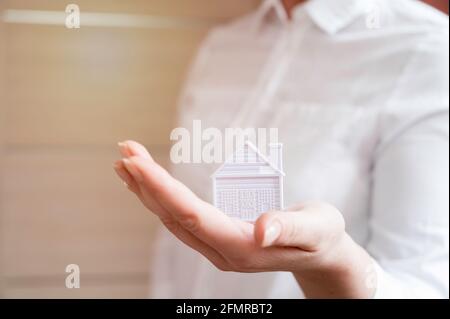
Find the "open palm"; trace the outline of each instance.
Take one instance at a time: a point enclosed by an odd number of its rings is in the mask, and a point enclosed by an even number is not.
[[[296,271],[300,268],[317,267],[317,259],[328,250],[328,246],[334,246],[344,233],[344,224],[341,214],[331,206],[320,203],[308,203],[299,205],[288,211],[264,213],[254,224],[229,217],[213,206],[197,197],[194,193],[155,162],[143,146],[133,141],[119,143],[121,153],[124,158],[115,163],[115,170],[129,188],[149,210],[158,216],[167,229],[180,240],[206,257],[218,268],[225,271],[253,272],[282,270],[287,271]]]

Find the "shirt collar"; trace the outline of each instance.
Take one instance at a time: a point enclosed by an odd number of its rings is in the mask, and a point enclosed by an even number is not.
[[[304,14],[305,11],[318,27],[328,34],[334,34],[355,20],[359,16],[367,11],[370,0],[308,0],[307,2],[294,8],[292,15],[293,20],[300,20]],[[280,0],[264,0],[260,7],[259,12],[260,22],[266,22],[276,20],[282,23],[289,23],[286,13]]]
[[[284,24],[289,22],[286,12],[282,5],[281,0],[264,0],[261,4],[257,13],[258,23],[263,24],[267,23],[280,22]]]

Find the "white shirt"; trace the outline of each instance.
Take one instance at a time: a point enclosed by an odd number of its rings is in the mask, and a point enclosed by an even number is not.
[[[266,0],[257,11],[231,23],[212,30],[204,42],[194,63],[180,103],[180,126],[191,128],[193,119],[201,119],[203,127],[279,127],[279,141],[284,144],[285,206],[301,201],[316,199],[334,204],[345,216],[347,232],[376,260],[377,298],[448,297],[449,273],[449,63],[448,16],[416,0],[312,0],[294,8],[291,21],[287,19],[279,2]],[[177,241],[174,237],[163,230],[157,247],[152,272],[152,297],[261,298],[271,297],[302,298],[301,290],[290,273],[264,273],[254,274],[224,273],[214,268],[206,259]],[[216,166],[203,164],[173,164],[173,173],[202,198],[211,201],[211,174]]]

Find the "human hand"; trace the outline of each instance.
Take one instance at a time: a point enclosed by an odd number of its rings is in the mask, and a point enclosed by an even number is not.
[[[268,212],[264,214],[253,224],[229,217],[210,204],[202,200],[155,162],[143,146],[133,141],[119,143],[120,152],[124,158],[115,163],[115,170],[128,187],[150,211],[157,215],[166,228],[180,240],[206,257],[220,270],[243,272],[292,271],[307,297],[369,297],[372,292],[356,281],[365,279],[366,272],[361,270],[364,265],[369,266],[371,259],[346,233],[344,220],[340,212],[330,205],[318,202],[308,202],[296,205],[286,211]]]

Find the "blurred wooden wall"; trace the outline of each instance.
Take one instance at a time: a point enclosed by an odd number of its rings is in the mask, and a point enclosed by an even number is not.
[[[1,18],[0,21],[0,185],[2,184],[3,176],[3,161],[4,139],[5,133],[4,129],[6,105],[5,101],[4,88],[5,88],[4,83],[5,68],[4,59],[5,47],[4,38],[5,40],[4,31],[4,25]],[[2,218],[3,206],[2,193],[0,190],[0,252],[2,245]],[[3,265],[1,261],[1,254],[0,256],[0,298],[2,297],[2,293],[4,289]],[[0,2],[0,17],[3,12],[4,8],[4,2]]]
[[[146,144],[159,161],[165,162],[168,151],[169,133],[172,128],[176,101],[189,62],[209,26],[242,14],[254,8],[259,1],[221,0],[77,0],[81,10],[81,29],[67,29],[62,25],[49,25],[44,22],[30,22],[30,10],[63,12],[68,2],[51,0],[9,0],[0,2],[9,13],[0,31],[0,47],[6,63],[0,66],[0,76],[4,76],[5,96],[0,99],[0,155],[1,168],[0,173],[0,245],[1,297],[146,297],[149,283],[148,276],[155,225],[155,220],[124,188],[115,176],[111,166],[116,157],[116,142],[129,138],[138,140]],[[166,17],[170,23],[163,26],[126,27],[110,26],[83,26],[83,12],[131,14],[128,18]],[[74,263],[81,268],[81,289],[65,289],[65,266]]]
[[[189,62],[209,26],[242,14],[254,8],[260,0],[77,0],[82,12],[82,24],[79,30],[70,30],[61,25],[35,23],[25,16],[24,21],[11,20],[0,24],[0,297],[146,297],[155,221],[123,187],[114,175],[111,164],[116,157],[116,142],[128,138],[136,139],[146,144],[158,160],[166,161],[169,133],[172,127],[176,100]],[[131,14],[131,18],[167,17],[170,24],[163,26],[128,27],[112,26],[83,26],[83,12]],[[62,13],[68,2],[53,0],[2,0],[0,7],[23,17],[30,10],[46,10]],[[67,290],[64,285],[66,264],[78,264],[81,269],[81,289]]]

